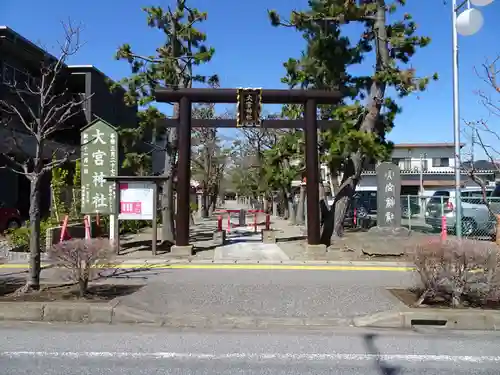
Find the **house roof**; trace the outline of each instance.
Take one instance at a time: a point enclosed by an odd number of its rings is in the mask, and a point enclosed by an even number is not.
[[[7,39],[14,43],[21,42],[26,50],[27,49],[44,56],[57,61],[57,57],[48,52],[44,49],[23,36],[14,30],[4,25],[0,25],[0,39]],[[75,71],[79,70],[84,71],[93,71],[104,77],[106,79],[112,80],[112,79],[96,67],[94,65],[90,65],[86,64],[82,65],[74,64],[70,65],[66,64],[66,67],[71,71]]]
[[[53,59],[58,60],[55,56],[51,54],[44,49],[23,36],[7,26],[3,25],[0,25],[0,39],[8,39],[14,43],[21,42],[27,48],[31,49],[34,53],[39,53]]]
[[[454,147],[454,143],[397,143],[399,144],[394,144],[394,148],[396,149],[417,148],[452,148]],[[461,143],[460,146],[461,148],[465,146],[465,143]]]

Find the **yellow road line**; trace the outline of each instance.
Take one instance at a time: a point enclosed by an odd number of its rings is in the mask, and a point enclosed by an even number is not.
[[[366,266],[346,265],[342,266],[338,265],[292,265],[278,264],[274,265],[268,264],[165,264],[158,263],[156,264],[143,264],[121,264],[100,268],[112,269],[188,269],[208,269],[221,270],[225,269],[254,270],[302,270],[325,271],[383,271],[404,272],[413,271],[415,267],[406,267],[400,266],[396,267],[386,266]],[[28,265],[24,264],[2,264],[0,269],[28,269]]]

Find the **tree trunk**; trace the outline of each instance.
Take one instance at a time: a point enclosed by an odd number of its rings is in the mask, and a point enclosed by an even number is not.
[[[164,176],[169,178],[163,183],[163,189],[161,202],[162,206],[162,245],[173,245],[175,242],[175,216],[174,193],[173,181],[176,162],[177,138],[177,128],[170,128],[167,136],[164,169]],[[177,102],[174,106],[173,117],[178,119],[179,115],[179,105]]]
[[[213,192],[215,193],[211,194],[210,199],[209,215],[212,215],[216,208],[217,204],[217,198],[218,196],[217,192]]]
[[[280,193],[279,197],[280,201],[280,205],[282,206],[283,214],[283,219],[288,220],[290,216],[289,207],[287,196],[285,191],[284,190]]]
[[[297,224],[302,225],[305,223],[305,204],[306,190],[306,186],[301,184],[300,189],[300,193],[298,205],[297,209],[296,222]]]
[[[201,212],[202,214],[202,218],[208,218],[209,216],[209,207],[210,203],[209,198],[209,194],[206,188],[205,187],[202,191],[202,208]]]
[[[331,243],[331,236],[338,237],[343,235],[343,227],[345,215],[349,204],[361,176],[364,154],[359,150],[350,154],[343,176],[341,185],[334,201],[334,207],[329,213],[325,219],[321,236],[321,243],[329,246]],[[373,27],[376,37],[375,41],[376,61],[376,72],[380,72],[386,69],[390,66],[390,58],[388,46],[388,40],[386,28],[386,9],[384,0],[377,0],[377,9],[375,17],[376,19]],[[376,123],[380,114],[384,98],[386,86],[382,81],[377,80],[373,80],[370,88],[369,101],[366,107],[366,115],[361,119],[360,131],[366,133],[372,133],[376,131]]]
[[[85,296],[87,292],[89,280],[87,275],[87,277],[83,277],[79,278],[79,297],[81,298],[85,297]]]
[[[296,219],[294,205],[294,196],[290,190],[286,195],[287,197],[287,201],[289,213],[289,218],[291,226],[296,224]]]
[[[40,203],[40,191],[41,177],[35,175],[30,182],[30,208],[29,212],[30,228],[30,238],[29,245],[30,253],[29,270],[26,283],[23,287],[18,290],[16,294],[20,294],[28,292],[32,290],[40,290],[41,254],[40,231],[41,224]]]
[[[162,200],[161,198],[162,212],[162,245],[165,244],[171,245],[175,243],[175,237],[174,233],[175,229],[174,220],[174,211],[175,209],[174,204],[173,171],[175,166],[174,163],[173,151],[171,146],[166,146],[167,150],[165,154],[164,176],[169,178],[163,182]],[[177,131],[172,127],[169,132],[167,143],[170,143],[173,136],[170,134]]]

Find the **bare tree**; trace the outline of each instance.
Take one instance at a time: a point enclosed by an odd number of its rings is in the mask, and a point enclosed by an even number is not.
[[[464,121],[466,126],[461,133],[466,135],[470,145],[469,150],[463,153],[462,158],[464,160],[459,167],[468,177],[472,181],[480,187],[482,194],[482,201],[486,206],[491,216],[496,218],[497,224],[497,239],[500,239],[500,234],[499,230],[500,226],[500,208],[497,203],[490,200],[487,193],[488,181],[480,175],[475,157],[475,152],[479,150],[488,161],[489,169],[494,170],[496,176],[500,175],[500,165],[498,161],[500,158],[500,130],[495,129],[495,122],[500,116],[500,83],[498,80],[498,75],[500,71],[497,66],[500,56],[491,61],[487,59],[480,67],[475,69],[477,75],[484,84],[482,88],[475,90],[488,114],[485,118],[473,121]]]
[[[228,162],[228,155],[230,151],[223,148],[222,142],[222,138],[218,133],[216,128],[202,127],[193,130],[193,156],[192,160],[193,172],[193,176],[200,182],[202,193],[202,217],[206,218],[213,212],[220,192],[220,187],[223,177],[225,168]],[[210,119],[219,119],[228,118],[227,113],[220,115],[216,115],[214,103],[195,107],[193,111],[193,118],[209,120]]]
[[[36,79],[29,82],[12,82],[7,98],[0,101],[0,110],[3,114],[2,127],[4,131],[10,132],[9,143],[3,146],[1,155],[5,158],[7,166],[2,166],[25,177],[30,181],[30,208],[29,212],[30,228],[30,269],[26,284],[18,292],[23,293],[33,290],[38,290],[40,286],[41,258],[40,230],[41,214],[41,184],[43,175],[67,162],[75,150],[62,146],[58,146],[52,139],[62,131],[73,128],[72,120],[83,111],[83,104],[90,98],[71,92],[67,84],[66,60],[78,52],[82,45],[80,38],[81,28],[68,23],[63,24],[64,32],[64,40],[59,45],[60,53],[58,58],[47,55],[41,63],[41,68]]]

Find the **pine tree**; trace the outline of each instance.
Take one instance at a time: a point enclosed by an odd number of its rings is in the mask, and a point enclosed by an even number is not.
[[[293,27],[304,35],[308,47],[300,59],[291,59],[286,63],[287,77],[283,80],[290,85],[329,90],[341,90],[345,95],[344,101],[338,106],[321,106],[320,111],[321,119],[337,119],[342,121],[341,129],[323,133],[320,148],[326,161],[335,175],[341,177],[333,208],[325,219],[321,239],[322,243],[329,245],[332,234],[340,237],[343,232],[343,223],[346,211],[361,176],[365,163],[388,158],[393,145],[386,140],[386,134],[393,128],[395,117],[402,110],[393,98],[389,97],[388,92],[394,93],[399,97],[404,97],[414,92],[425,90],[430,80],[438,77],[418,77],[415,70],[408,64],[418,49],[429,44],[430,38],[416,35],[417,26],[409,13],[403,14],[397,10],[405,5],[405,0],[397,0],[390,3],[384,0],[311,0],[307,11],[293,11],[289,21],[283,22],[275,11],[268,12],[273,25]],[[368,75],[353,76],[347,68],[362,64],[368,59],[375,62],[373,72]],[[357,23],[360,34],[356,41],[346,33],[346,25]],[[392,13],[392,19],[401,14],[402,18],[390,23],[387,15]],[[354,31],[351,25],[349,35]]]
[[[151,108],[151,104],[154,100],[154,89],[161,85],[174,88],[191,87],[193,82],[218,82],[218,76],[208,77],[194,74],[194,67],[203,63],[209,62],[215,51],[205,45],[206,35],[194,27],[207,19],[207,13],[188,6],[186,0],[176,0],[176,6],[174,10],[170,6],[165,9],[157,6],[142,8],[147,15],[147,23],[150,28],[162,31],[165,35],[165,42],[157,48],[154,55],[145,56],[134,53],[131,46],[127,44],[122,45],[117,52],[116,58],[126,60],[130,65],[132,72],[131,76],[119,82],[129,88],[125,99],[128,103]],[[165,161],[163,175],[168,178],[163,185],[162,200],[162,239],[164,243],[174,244],[174,220],[173,183],[176,159],[177,130],[173,129],[156,129],[156,134],[164,134],[165,140]],[[145,121],[151,123],[151,116],[158,116],[158,112],[152,111]],[[174,105],[174,118],[178,118],[178,105]]]

